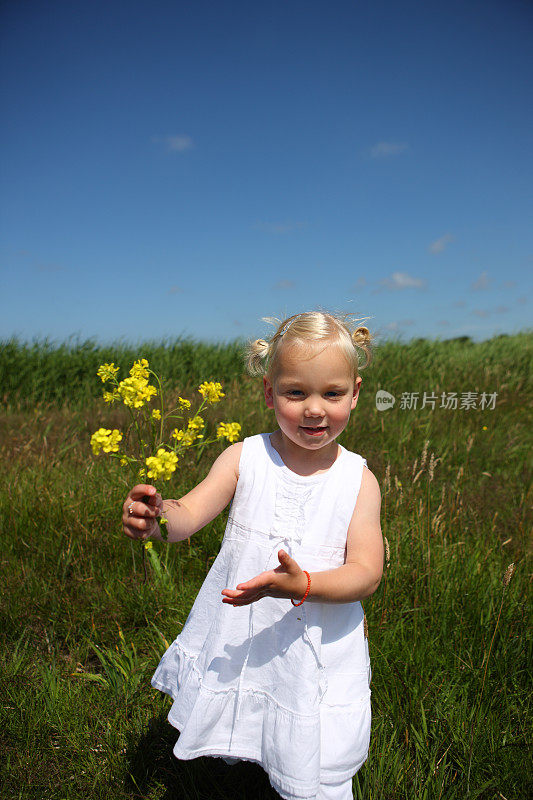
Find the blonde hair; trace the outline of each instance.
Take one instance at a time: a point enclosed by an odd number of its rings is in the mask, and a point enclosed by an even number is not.
[[[320,341],[326,344],[338,344],[353,371],[354,377],[358,376],[359,370],[369,365],[372,360],[372,339],[367,327],[356,324],[365,320],[355,319],[349,314],[334,314],[321,311],[312,311],[294,315],[282,321],[276,318],[264,318],[265,321],[278,327],[271,339],[259,339],[248,342],[245,353],[246,367],[250,375],[272,375],[280,347],[289,344],[313,344]],[[359,358],[361,353],[365,356],[364,364],[360,365]]]

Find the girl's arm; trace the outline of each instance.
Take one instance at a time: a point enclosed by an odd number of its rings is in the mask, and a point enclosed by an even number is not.
[[[370,470],[364,467],[360,491],[348,531],[345,564],[338,568],[321,572],[311,573],[311,587],[307,600],[326,602],[350,602],[363,599],[373,594],[380,584],[383,568],[384,549],[380,521],[381,497],[378,481]],[[305,585],[301,594],[295,600],[301,599],[307,587],[307,579],[304,573]]]
[[[381,496],[378,483],[372,472],[365,466],[358,498],[348,530],[345,565],[324,571],[310,573],[311,583],[306,601],[346,603],[364,599],[374,593],[381,582],[384,549],[380,523]],[[289,598],[299,601],[307,589],[307,577],[300,565],[281,549],[278,554],[280,566],[238,585],[235,590],[223,589],[223,602],[235,605],[244,605],[266,596]]]
[[[239,442],[230,446],[217,458],[205,479],[179,500],[163,500],[152,485],[138,485],[130,491],[123,506],[123,514],[122,518],[124,533],[132,539],[141,539],[152,538],[162,540],[156,517],[162,514],[167,520],[168,542],[176,542],[188,538],[215,518],[230,502],[235,492],[239,474],[239,462],[243,443]],[[143,502],[143,497],[148,497],[148,502]],[[130,505],[132,513],[128,513]]]

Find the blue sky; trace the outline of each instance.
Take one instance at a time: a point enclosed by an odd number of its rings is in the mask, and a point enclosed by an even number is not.
[[[533,6],[525,0],[489,0],[318,2],[161,2],[8,0],[2,4],[1,246],[2,298],[0,337],[65,339],[71,336],[137,341],[184,335],[212,341],[265,334],[264,316],[281,316],[316,307],[345,311],[368,318],[371,331],[384,338],[472,336],[475,340],[531,328],[532,63]]]

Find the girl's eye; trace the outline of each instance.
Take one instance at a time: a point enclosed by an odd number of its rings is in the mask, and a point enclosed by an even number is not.
[[[304,393],[300,390],[289,390],[288,393],[291,396],[302,396],[303,394]]]
[[[335,397],[339,396],[339,393],[335,391],[329,391],[331,392],[327,392],[326,395],[328,397]]]

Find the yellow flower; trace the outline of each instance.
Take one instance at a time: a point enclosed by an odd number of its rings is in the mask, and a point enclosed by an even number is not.
[[[487,426],[483,426],[482,430],[487,430]]]
[[[181,410],[186,410],[190,409],[192,403],[188,400],[180,397],[178,399],[178,405]]]
[[[160,409],[154,408],[151,413],[151,415],[152,419],[157,420],[161,420],[161,411],[159,410]]]
[[[215,403],[221,400],[225,395],[222,390],[222,385],[218,382],[211,382],[203,382],[198,389],[199,393],[210,403]]]
[[[189,447],[198,439],[203,438],[203,434],[198,434],[195,429],[190,429],[184,430],[175,428],[172,432],[172,437],[178,441],[181,445],[185,447]]]
[[[114,403],[115,401],[120,399],[120,395],[116,389],[112,390],[114,391],[104,391],[103,396],[103,398],[105,402]]]
[[[114,429],[111,434],[108,438],[108,442],[104,447],[104,452],[118,452],[119,448],[119,443],[123,438],[122,434],[118,429]]]
[[[188,429],[194,431],[202,429],[204,426],[204,422],[203,418],[197,415],[193,418],[189,419],[188,424]]]
[[[149,384],[146,378],[133,377],[129,377],[120,382],[118,386],[118,392],[125,405],[131,407],[140,408],[154,396],[157,395],[157,389]]]
[[[178,458],[174,452],[159,448],[157,452],[156,456],[152,456],[146,459],[146,464],[148,468],[147,476],[155,480],[161,479],[165,480],[169,480],[176,469]]]
[[[108,364],[104,364],[99,367],[96,374],[100,377],[103,383],[104,383],[108,380],[114,379],[116,375],[119,371],[119,367],[115,367],[114,362]]]
[[[113,430],[101,428],[91,436],[91,444],[94,454],[97,456],[102,449],[105,453],[118,452],[119,448],[119,443],[122,438],[122,434],[116,429]]]
[[[93,452],[96,455],[98,455],[104,444],[107,440],[108,435],[112,432],[110,431],[112,430],[101,428],[93,434],[90,441]]]
[[[235,442],[239,437],[241,429],[241,424],[234,422],[228,423],[220,423],[217,428],[217,439],[226,438],[230,442]]]
[[[129,463],[127,457],[123,456],[120,460],[120,464],[121,466],[125,466]]]
[[[135,361],[130,371],[130,376],[134,378],[148,379],[149,377],[148,366],[149,368],[149,363],[146,359],[142,358],[142,359]]]
[[[143,544],[145,550],[151,550],[153,547],[153,542],[149,540],[147,542],[146,540]]]

